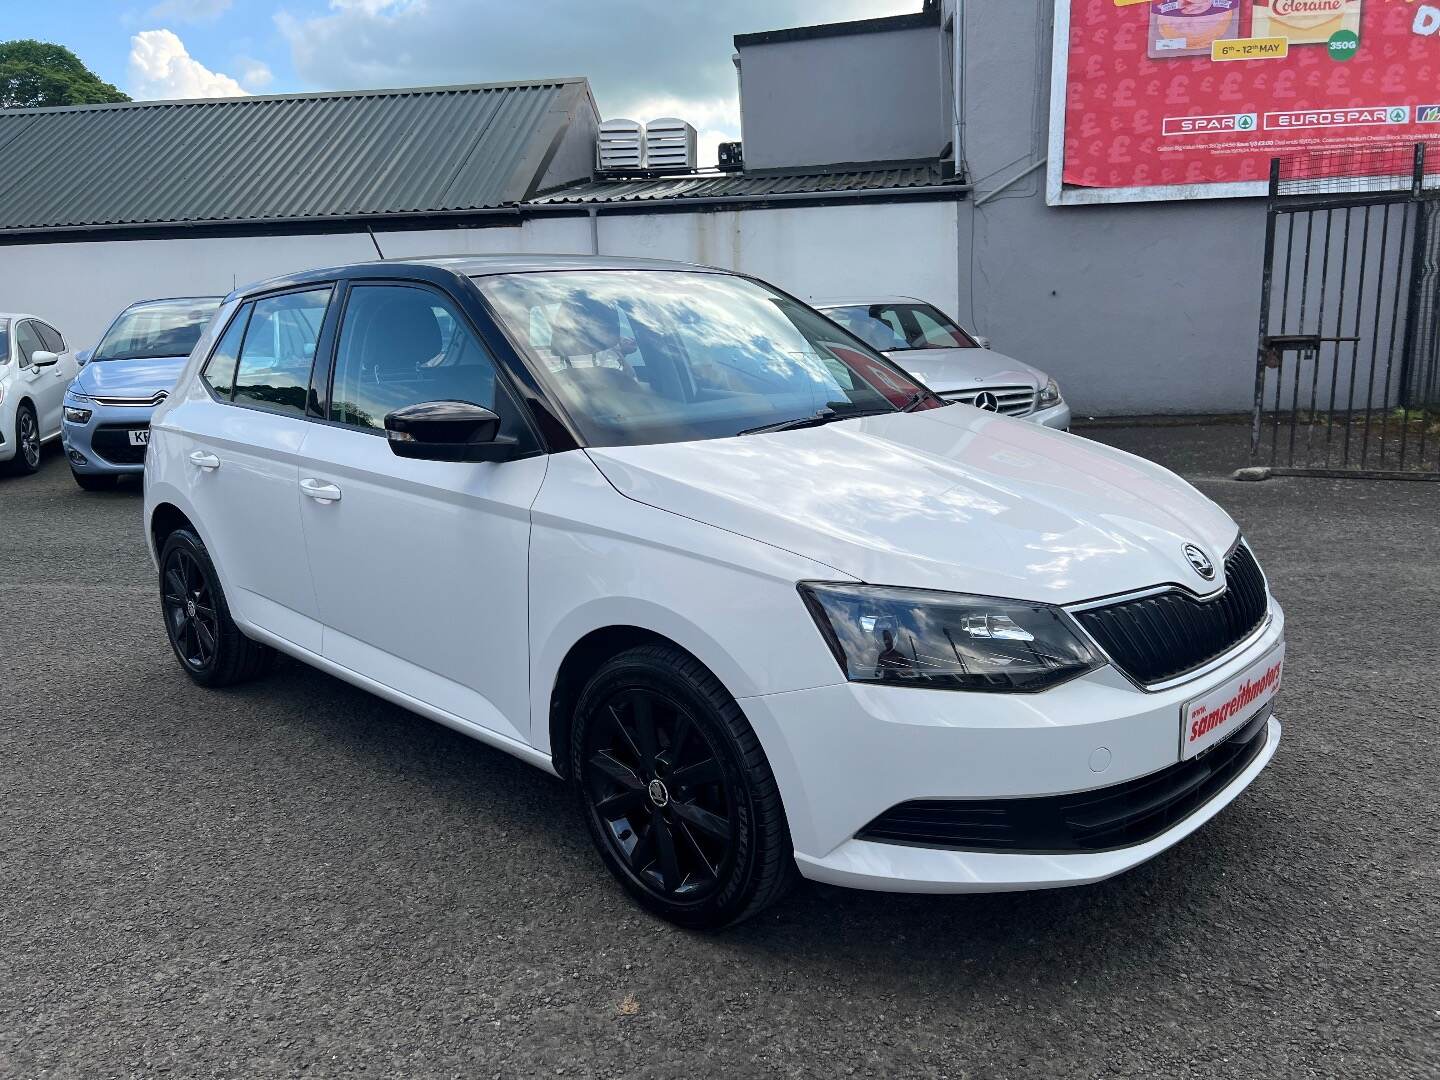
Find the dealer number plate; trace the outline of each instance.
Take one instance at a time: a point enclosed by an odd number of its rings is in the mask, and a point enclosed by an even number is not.
[[[1193,699],[1181,707],[1180,760],[1188,760],[1219,743],[1242,726],[1275,697],[1281,682],[1286,647],[1283,642],[1263,658],[1237,676],[1215,687],[1199,698]]]

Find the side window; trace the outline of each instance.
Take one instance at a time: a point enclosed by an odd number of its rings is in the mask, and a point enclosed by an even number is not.
[[[52,327],[42,322],[37,321],[32,324],[39,336],[45,350],[59,354],[65,352],[65,345],[62,337],[59,332]]]
[[[254,304],[246,304],[236,313],[207,363],[201,376],[218,396],[229,400],[234,392],[236,366],[242,341]]]
[[[489,355],[448,301],[429,289],[396,285],[354,284],[350,291],[339,336],[329,419],[364,429],[383,430],[385,415],[401,407],[429,401],[460,400],[496,410],[507,429],[516,422],[516,411],[496,385],[495,367]],[[496,406],[498,396],[505,407]]]
[[[33,352],[44,349],[44,345],[35,329],[35,324],[30,320],[19,322],[16,334],[17,350],[19,354],[19,367],[23,369],[30,367]]]
[[[267,297],[254,302],[244,334],[234,381],[233,400],[304,417],[312,363],[325,313],[333,289],[327,287]]]

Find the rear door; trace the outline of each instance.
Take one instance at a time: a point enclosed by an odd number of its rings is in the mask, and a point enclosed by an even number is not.
[[[329,316],[334,285],[322,283],[268,295],[244,303],[232,317],[201,373],[209,399],[184,403],[166,421],[184,432],[183,458],[190,477],[186,484],[210,553],[217,563],[230,606],[242,619],[318,655],[321,649],[320,623],[301,530],[298,459],[307,435],[318,426],[307,416],[311,371],[317,352],[322,352],[334,321]]]
[[[493,361],[456,303],[443,292],[417,283],[353,282],[349,288],[338,336],[326,423],[315,425],[300,454],[301,513],[324,633],[325,657],[460,719],[522,742],[529,742],[527,585],[530,513],[547,465]],[[452,463],[397,458],[383,431],[384,416],[402,406],[434,400],[462,400],[489,407],[502,416],[502,433],[514,435],[531,455],[502,463]]]

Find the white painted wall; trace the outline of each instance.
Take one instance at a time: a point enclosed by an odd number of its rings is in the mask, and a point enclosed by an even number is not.
[[[605,254],[677,259],[742,270],[768,280],[801,297],[896,292],[927,297],[952,310],[957,306],[956,202],[862,203],[839,206],[600,217],[600,251]],[[58,326],[74,349],[92,346],[117,312],[136,300],[180,295],[223,294],[241,284],[280,274],[376,257],[369,237],[364,232],[305,236],[151,240],[0,246],[0,310],[30,312]],[[385,256],[503,252],[590,253],[593,234],[587,216],[534,218],[521,226],[378,234]]]

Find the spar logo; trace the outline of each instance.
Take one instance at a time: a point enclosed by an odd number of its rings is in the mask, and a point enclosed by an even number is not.
[[[1243,683],[1235,695],[1218,707],[1207,711],[1203,704],[1192,711],[1187,740],[1192,743],[1202,738],[1231,718],[1274,687],[1280,678],[1283,661],[1279,661],[1270,667],[1257,679]]]
[[[1384,106],[1368,108],[1294,111],[1266,113],[1264,125],[1266,130],[1286,130],[1370,126],[1399,125],[1408,124],[1410,120],[1410,108],[1406,106]]]
[[[1416,123],[1423,124],[1440,124],[1440,104],[1433,105],[1424,105],[1416,107]]]
[[[1254,131],[1258,125],[1258,114],[1253,113],[1201,116],[1169,117],[1163,120],[1162,134],[1166,136],[1177,136]]]

